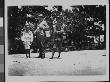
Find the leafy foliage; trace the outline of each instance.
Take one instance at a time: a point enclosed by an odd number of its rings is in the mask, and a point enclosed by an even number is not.
[[[33,25],[33,30],[35,30],[36,29],[38,24],[42,21],[42,18],[45,18],[47,22],[51,29],[52,27],[53,29],[53,21],[56,17],[57,25],[57,27],[62,27],[67,34],[70,33],[70,35],[68,39],[78,42],[86,41],[87,36],[98,36],[102,34],[106,35],[105,31],[106,23],[106,6],[96,5],[82,5],[78,6],[71,6],[72,8],[72,10],[66,9],[67,10],[63,10],[62,6],[56,6],[54,7],[58,9],[58,11],[47,10],[45,7],[47,6],[23,6],[20,8],[19,8],[16,6],[12,6],[8,7],[8,34],[9,40],[13,41],[14,43],[15,38],[20,38],[22,29],[24,28],[26,21],[31,22]],[[102,30],[101,24],[104,24],[104,30]],[[97,23],[97,25],[93,24],[96,23]],[[99,23],[100,20],[100,25]]]

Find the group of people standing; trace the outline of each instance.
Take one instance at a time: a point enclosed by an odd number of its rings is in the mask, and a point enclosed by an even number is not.
[[[62,37],[60,33],[60,29],[59,31],[56,31],[56,28],[53,32],[54,32],[54,36],[53,33],[51,33],[51,30],[50,30],[48,25],[47,24],[45,20],[44,20],[37,26],[37,30],[36,28],[33,32],[29,29],[30,27],[30,25],[25,26],[25,28],[23,32],[22,33],[21,39],[24,45],[26,54],[27,55],[25,56],[30,58],[30,53],[31,45],[33,45],[33,41],[35,41],[37,45],[36,45],[39,49],[39,56],[37,57],[41,58],[45,58],[45,45],[47,45],[50,40],[51,43],[52,57],[51,56],[52,60],[55,52],[55,50],[54,46],[58,47],[57,48],[58,53],[59,51],[59,56],[57,57],[60,57],[61,49],[61,40],[63,39],[57,37]],[[33,37],[36,36],[36,38]]]

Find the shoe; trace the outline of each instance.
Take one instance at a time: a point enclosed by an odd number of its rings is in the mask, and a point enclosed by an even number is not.
[[[53,57],[52,57],[48,59],[53,59]]]
[[[57,57],[60,58],[60,56]]]
[[[44,59],[44,57],[41,57],[41,59]]]
[[[39,58],[41,58],[41,56],[36,57]]]
[[[60,56],[58,56],[58,59],[60,59]]]

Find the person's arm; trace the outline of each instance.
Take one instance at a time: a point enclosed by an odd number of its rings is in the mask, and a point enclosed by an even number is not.
[[[33,34],[34,33],[30,32],[30,41],[32,44],[33,40]]]
[[[34,34],[37,32],[37,29],[35,29]]]

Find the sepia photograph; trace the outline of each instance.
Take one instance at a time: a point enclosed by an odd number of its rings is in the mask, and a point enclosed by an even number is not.
[[[106,76],[107,72],[106,64],[107,58],[107,37],[107,29],[106,12],[107,8],[106,5],[60,5],[55,4],[56,5],[12,5],[6,6],[6,11],[5,16],[7,16],[6,20],[5,35],[5,49],[7,54],[5,56],[7,63],[6,67],[8,76],[40,76],[48,77],[49,76],[66,76],[78,76],[76,77],[85,76]]]

